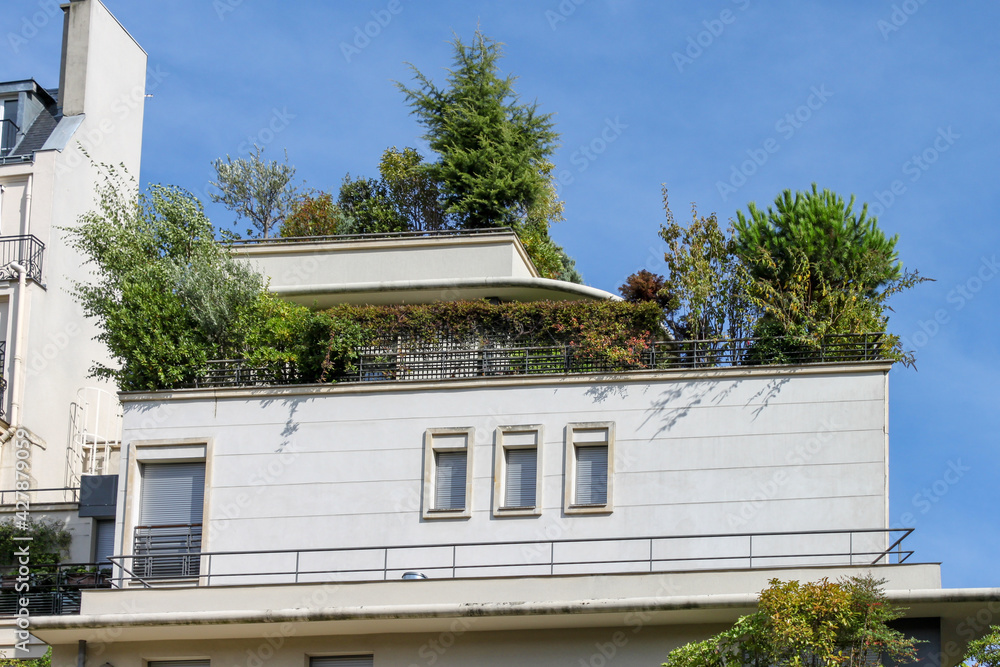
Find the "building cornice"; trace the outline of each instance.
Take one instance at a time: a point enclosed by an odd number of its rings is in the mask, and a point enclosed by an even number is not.
[[[294,385],[278,385],[263,387],[223,387],[179,389],[150,392],[119,392],[122,404],[132,403],[235,398],[240,399],[401,392],[441,391],[504,387],[598,385],[693,380],[741,379],[751,377],[780,377],[822,375],[846,375],[862,373],[888,373],[892,362],[874,361],[847,364],[841,363],[822,363],[793,366],[732,367],[708,369],[677,369],[626,371],[611,373],[586,373],[559,375],[546,374],[452,379],[425,381],[389,381]]]

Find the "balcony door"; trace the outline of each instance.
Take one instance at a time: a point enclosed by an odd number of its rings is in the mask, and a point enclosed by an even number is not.
[[[141,578],[184,578],[197,576],[199,572],[205,480],[205,462],[186,462],[182,463],[141,463],[141,492],[139,525],[135,529],[135,574]]]

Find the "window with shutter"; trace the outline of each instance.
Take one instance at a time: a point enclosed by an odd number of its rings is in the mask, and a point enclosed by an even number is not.
[[[614,475],[614,424],[610,422],[571,424],[567,426],[565,497],[565,510],[569,513],[607,513],[613,510],[612,494]]]
[[[136,574],[143,578],[177,578],[197,576],[199,572],[205,483],[205,462],[184,462],[180,463],[141,463],[140,520],[135,529],[135,556]]]
[[[373,667],[373,655],[355,655],[353,656],[324,656],[310,657],[309,663],[309,667]]]
[[[471,514],[471,478],[474,428],[435,428],[425,431],[424,506],[422,514],[423,518],[468,518]]]
[[[498,428],[495,439],[497,450],[494,459],[494,515],[501,516],[536,515],[541,513],[541,470],[540,455],[542,439],[542,425],[520,425],[518,426],[502,426]]]
[[[99,568],[111,567],[111,563],[107,559],[114,554],[115,520],[97,520],[95,528],[94,549],[94,562],[97,563]]]
[[[523,449],[505,449],[506,469],[505,508],[531,508],[535,507],[536,497],[537,449],[531,448]]]
[[[210,667],[210,660],[164,660],[162,661],[148,661],[147,663],[148,667]]]

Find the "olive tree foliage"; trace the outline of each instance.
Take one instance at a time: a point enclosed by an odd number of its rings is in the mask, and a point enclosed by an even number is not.
[[[970,643],[963,659],[964,663],[970,667],[1000,667],[1000,625],[992,625],[985,636]]]
[[[273,231],[292,210],[296,199],[296,187],[293,182],[296,169],[287,163],[287,152],[284,162],[266,161],[263,157],[263,148],[255,144],[248,157],[217,159],[212,163],[217,178],[209,184],[218,189],[219,193],[208,193],[213,202],[221,203],[237,215],[237,220],[246,219],[255,229],[246,230],[249,236],[259,235],[263,238],[270,238]]]
[[[882,588],[884,581],[868,577],[850,577],[834,583],[824,579],[803,584],[772,579],[769,586],[761,592],[756,613],[740,617],[731,628],[703,641],[690,643],[670,652],[663,667],[770,667],[777,664],[792,667],[871,667],[893,661],[897,663],[914,661],[916,653],[914,640],[891,628],[887,624],[902,616],[902,611],[887,601]]]
[[[96,209],[81,216],[76,226],[64,229],[68,244],[82,254],[91,268],[91,280],[76,282],[73,293],[88,316],[96,319],[99,329],[97,339],[105,343],[117,365],[95,364],[92,374],[115,381],[123,391],[168,388],[190,380],[208,359],[242,357],[247,330],[262,299],[267,298],[262,277],[217,244],[214,230],[199,201],[183,189],[155,184],[142,194],[129,174],[101,164],[104,180],[98,188]]]
[[[766,211],[750,203],[746,214],[738,211],[736,224],[736,251],[751,275],[749,297],[763,314],[757,325],[758,333],[787,336],[804,346],[826,335],[887,331],[888,298],[925,280],[916,272],[904,271],[896,253],[897,236],[889,237],[878,227],[877,218],[868,216],[866,204],[857,212],[854,196],[847,202],[837,194],[813,185],[811,191],[793,193],[786,189]],[[899,338],[889,335],[888,342],[902,362],[910,362],[913,358],[899,348]]]

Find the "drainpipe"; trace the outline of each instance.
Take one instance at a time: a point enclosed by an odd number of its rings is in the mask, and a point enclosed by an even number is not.
[[[25,211],[22,220],[20,234],[25,235],[29,234],[30,226],[30,217],[32,193],[33,174],[29,174],[26,186],[24,198],[25,200]]]
[[[15,313],[14,344],[10,383],[11,395],[11,408],[10,417],[11,431],[16,428],[19,423],[23,385],[23,351],[24,321],[26,314],[26,268],[19,263],[13,262],[9,265],[18,272],[18,287]],[[5,433],[2,442],[11,437]]]
[[[87,642],[84,640],[78,640],[78,646],[77,667],[85,667],[86,662],[87,650]]]

